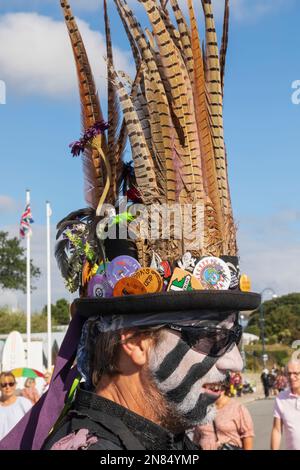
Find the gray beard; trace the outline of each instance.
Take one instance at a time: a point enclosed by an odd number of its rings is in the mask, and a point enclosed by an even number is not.
[[[212,423],[216,415],[216,408],[214,404],[208,406],[205,410],[205,416],[187,419],[184,412],[180,406],[168,400],[164,394],[160,389],[155,379],[155,374],[148,368],[143,371],[141,378],[145,392],[144,396],[145,404],[149,418],[171,432],[175,434],[181,433],[189,430],[200,424],[208,424]]]
[[[159,389],[157,385],[153,374],[148,367],[141,373],[141,379],[145,393],[144,392],[145,407],[147,410],[147,415],[150,419],[171,432],[175,434],[181,433],[191,426],[185,421],[172,403],[168,401],[164,395]]]

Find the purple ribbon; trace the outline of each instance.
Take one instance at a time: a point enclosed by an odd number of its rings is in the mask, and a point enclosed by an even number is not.
[[[51,382],[48,390],[40,399],[26,414],[12,430],[0,441],[0,450],[39,450],[43,444],[49,433],[60,415],[63,408],[71,386],[74,380],[78,374],[77,367],[72,367],[76,354],[77,348],[80,338],[82,329],[85,319],[76,314],[70,324],[58,354]]]

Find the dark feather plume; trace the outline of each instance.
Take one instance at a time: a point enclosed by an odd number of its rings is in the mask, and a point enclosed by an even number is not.
[[[69,222],[69,226],[70,225],[78,223],[82,223],[85,219],[87,221],[91,221],[94,219],[95,215],[95,210],[91,208],[87,207],[89,208],[85,208],[74,211],[69,214],[64,218],[60,221],[58,222],[57,226],[57,230],[62,231],[67,227],[67,226],[62,230],[62,226],[67,222]],[[58,239],[60,235],[57,235]]]
[[[69,240],[67,239],[61,239],[61,240],[57,242],[55,249],[55,257],[60,271],[64,279],[68,278],[70,274],[70,261],[67,253],[69,245]]]

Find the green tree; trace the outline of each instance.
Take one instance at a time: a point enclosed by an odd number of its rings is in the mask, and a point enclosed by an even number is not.
[[[57,304],[51,305],[51,315],[52,317],[55,321],[57,325],[65,325],[69,324],[70,320],[69,304],[66,299],[60,299],[55,303]],[[47,307],[46,305],[43,309],[42,314],[47,314]]]
[[[26,317],[23,312],[14,313],[10,313],[8,309],[4,307],[0,309],[0,334],[5,334],[9,333],[14,330],[18,330],[21,334],[26,332]]]
[[[43,313],[40,314],[32,315],[31,320],[31,324],[32,332],[37,333],[46,332],[47,330],[47,315],[46,315]],[[53,328],[56,323],[55,320],[53,323],[52,321],[52,326]]]
[[[20,290],[26,293],[26,261],[25,250],[21,247],[20,242],[16,237],[10,239],[7,232],[0,231],[0,287],[7,289]],[[31,260],[31,278],[38,278],[40,275],[40,271],[38,267],[35,267]]]
[[[15,330],[21,333],[26,333],[26,316],[24,312],[12,312],[6,307],[2,307],[4,308],[0,308],[0,334],[7,334]],[[39,314],[33,314],[31,317],[31,332],[36,333],[47,332],[47,313],[43,312]],[[52,322],[52,326],[54,332],[56,329],[57,323],[53,317]]]
[[[291,331],[287,328],[286,328],[278,333],[278,338],[281,343],[289,343],[291,339],[292,335]]]
[[[300,293],[294,293],[264,302],[263,306],[263,310],[265,322],[265,336],[272,344],[276,339],[283,344],[290,345],[295,340],[300,338]],[[246,331],[250,333],[260,334],[260,310],[258,309],[251,314]]]

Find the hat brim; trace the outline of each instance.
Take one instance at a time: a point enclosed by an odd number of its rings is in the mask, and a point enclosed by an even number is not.
[[[256,293],[249,292],[217,290],[213,291],[209,290],[195,291],[164,292],[153,294],[136,295],[108,298],[79,298],[74,301],[74,305],[76,313],[83,317],[87,318],[99,315],[105,316],[114,315],[144,315],[164,313],[172,313],[182,319],[187,312],[194,313],[198,312],[209,311],[218,313],[256,310],[261,302],[261,295]]]

